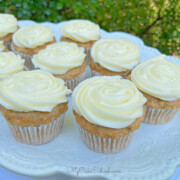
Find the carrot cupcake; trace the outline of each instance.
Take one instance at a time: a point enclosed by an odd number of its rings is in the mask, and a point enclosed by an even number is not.
[[[8,50],[7,46],[4,45],[3,41],[0,41],[0,52],[7,52]]]
[[[11,75],[24,70],[24,59],[21,59],[21,57],[10,51],[8,52],[1,52],[0,55],[0,81],[6,78]]]
[[[98,75],[106,75],[108,76],[119,75],[125,78],[126,78],[128,74],[130,74],[131,70],[140,62],[140,51],[137,45],[134,43],[128,40],[111,38],[112,39],[102,39],[97,41],[93,46],[91,50],[91,56],[90,65],[91,71],[93,76]]]
[[[99,39],[100,39],[100,30],[99,25],[96,24],[88,20],[71,20],[64,23],[64,24],[61,29],[61,35],[62,33],[61,41],[74,42],[80,47],[84,47],[87,55],[87,61],[89,60],[90,54],[90,49],[95,42]]]
[[[47,45],[51,44],[56,42],[55,38],[53,34],[53,33],[49,27],[37,24],[33,24],[20,29],[13,35],[13,42],[11,46],[12,50],[16,53],[22,56],[25,60],[25,66],[29,69],[34,69],[34,67],[31,61],[32,55],[36,54],[42,49],[46,48]]]
[[[133,137],[134,133],[139,127],[144,116],[144,105],[146,101],[145,97],[142,94],[130,80],[122,79],[118,76],[96,76],[85,80],[82,82],[74,89],[72,97],[73,99],[73,111],[83,140],[87,147],[97,152],[102,153],[117,153],[127,147],[131,141]]]
[[[2,114],[7,121],[9,127],[12,134],[16,140],[22,143],[33,145],[37,145],[46,143],[50,141],[56,137],[59,133],[62,127],[64,115],[68,108],[68,103],[66,95],[72,92],[66,88],[62,79],[56,78],[48,72],[40,70],[35,70],[33,71],[25,71],[14,74],[11,76],[0,82],[0,103],[2,106]]]
[[[131,79],[135,84],[139,90],[141,90],[144,95],[147,99],[146,106],[146,114],[144,119],[143,122],[151,124],[163,124],[168,122],[172,120],[175,116],[179,109],[180,105],[180,67],[179,65],[169,61],[165,60],[165,56],[164,55],[160,55],[160,56],[155,57],[144,62],[140,64],[136,67],[133,70],[131,74]]]
[[[12,37],[13,33],[15,33],[17,31],[18,27],[17,21],[16,17],[10,14],[6,14],[0,13],[0,41],[4,41],[5,45],[10,49],[11,41],[12,41]]]
[[[59,42],[48,46],[44,49],[40,51],[35,55],[33,56],[32,61],[33,64],[35,68],[37,68],[45,70],[51,73],[55,76],[64,80],[69,88],[73,90],[76,85],[80,82],[85,79],[86,73],[86,63],[84,49],[85,48],[79,47],[74,43],[63,42]]]

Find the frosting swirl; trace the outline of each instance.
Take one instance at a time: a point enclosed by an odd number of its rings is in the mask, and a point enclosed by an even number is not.
[[[168,101],[173,101],[179,99],[180,99],[180,67],[178,64],[165,60],[165,56],[164,55],[160,55],[160,56],[155,57],[144,62],[140,64],[132,70],[131,77],[132,80],[141,91],[150,95],[157,98]]]
[[[6,49],[5,48],[3,41],[0,41],[0,52],[2,52]]]
[[[113,39],[101,39],[94,43],[91,50],[91,56],[93,59],[93,61],[98,63],[103,67],[109,70],[117,72],[125,71],[130,70],[139,63],[140,59],[140,51],[137,45],[134,43],[128,40],[122,39],[115,39],[111,38]]]
[[[98,25],[90,21],[86,20],[70,20],[63,25],[61,29],[61,32],[63,36],[73,40],[76,41],[84,43],[87,42],[94,40],[98,40],[100,35],[100,29]]]
[[[22,59],[21,58],[21,57],[12,52],[1,52],[0,55],[0,80],[4,80],[2,79],[6,78],[11,75],[18,72],[23,71],[24,67],[24,61],[26,60]]]
[[[72,97],[73,97],[73,106],[76,112],[90,122],[102,126],[112,128],[122,128],[126,127],[132,123],[135,119],[143,115],[143,105],[145,104],[146,100],[142,94],[131,81],[124,79],[120,79],[120,76],[96,76],[85,80],[82,82],[74,89]]]
[[[16,111],[24,111],[22,112],[34,111],[51,112],[52,110],[57,104],[67,102],[67,97],[65,96],[71,92],[65,85],[65,83],[62,79],[56,78],[51,74],[45,71],[39,70],[35,70],[33,71],[24,71],[14,74],[11,76],[0,82],[0,104],[4,106],[5,108]]]
[[[9,34],[10,33],[14,33],[17,29],[17,20],[13,15],[9,14],[4,14],[0,13],[0,37],[3,37]]]
[[[20,29],[13,35],[13,41],[18,47],[25,48],[35,48],[39,46],[43,45],[48,42],[50,42],[52,41],[54,36],[52,31],[51,31],[50,27],[37,24],[33,24]]]
[[[53,74],[64,74],[69,70],[75,67],[81,66],[85,58],[84,48],[80,47],[79,47],[74,43],[60,42],[58,43],[57,43],[47,46],[47,48],[40,51],[39,52],[39,53],[33,56],[32,61],[35,66],[35,68],[39,68],[47,71]]]

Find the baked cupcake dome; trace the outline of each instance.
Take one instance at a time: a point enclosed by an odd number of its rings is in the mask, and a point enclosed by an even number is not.
[[[20,57],[21,56],[15,54],[15,53],[8,51],[10,52],[1,52],[0,55],[0,81],[10,76],[11,76],[11,75],[24,70],[24,62],[25,60]]]
[[[16,140],[23,143],[35,145],[46,143],[56,137],[59,133],[62,127],[64,117],[64,113],[68,110],[67,103],[68,103],[66,95],[72,92],[66,88],[62,79],[56,78],[48,72],[40,70],[35,70],[33,71],[26,71],[17,73],[5,79],[4,81],[0,82],[0,103],[2,106],[2,113],[7,121],[11,131]]]
[[[161,124],[166,123],[173,119],[173,118],[179,110],[180,104],[180,67],[179,65],[169,61],[165,60],[165,56],[164,55],[160,55],[160,56],[155,57],[148,60],[140,64],[135,68],[133,70],[131,74],[131,78],[133,82],[134,82],[138,89],[140,89],[147,98],[146,109],[146,115],[144,121],[144,122],[152,124]]]
[[[31,56],[37,53],[42,49],[46,48],[46,46],[55,42],[56,42],[54,35],[51,29],[47,26],[45,26],[37,24],[33,24],[22,28],[17,31],[13,36],[13,39],[12,48],[15,53],[19,54],[24,58],[26,59],[25,65],[30,69],[34,69],[34,68],[31,61]]]
[[[75,42],[79,47],[84,47],[87,57],[86,59],[88,64],[89,64],[90,56],[90,50],[93,44],[99,39],[100,39],[100,30],[99,25],[96,24],[88,20],[84,20],[80,19],[82,20],[70,20],[65,23],[64,24],[61,29],[61,35],[62,33],[61,41],[71,42]]]
[[[60,43],[55,43],[46,47],[44,50],[39,51],[39,53],[33,56],[32,61],[36,69],[37,68],[42,69],[47,71],[53,74],[53,75],[66,81],[68,87],[73,90],[76,85],[81,81],[85,79],[86,73],[86,62],[85,58],[86,56],[84,52],[84,48],[80,47],[79,47],[74,43],[62,42],[58,42]]]
[[[18,28],[17,19],[15,18],[16,17],[10,14],[6,14],[0,13],[0,41],[4,41],[5,45],[9,48],[10,48],[11,40],[12,42],[12,37],[13,33],[15,33]]]
[[[144,110],[143,105],[145,104],[146,100],[132,82],[128,80],[122,79],[118,76],[97,76],[92,78],[87,79],[79,84],[74,90],[72,95],[73,101],[74,114],[77,122],[79,126],[81,134],[83,138],[84,143],[91,149],[97,152],[106,153],[116,153],[127,147],[131,140],[133,136],[135,130],[138,129],[143,118],[143,114]]]
[[[107,76],[119,75],[123,77],[126,77],[131,71],[140,61],[140,51],[137,45],[134,43],[128,40],[124,39],[110,38],[112,39],[103,39],[99,40],[92,46],[91,53],[91,57],[90,66],[92,71],[92,75],[109,75]]]

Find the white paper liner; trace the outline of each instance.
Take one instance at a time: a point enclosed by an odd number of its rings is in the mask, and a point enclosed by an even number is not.
[[[99,73],[93,70],[91,70],[91,76],[104,76]],[[126,72],[125,77],[122,78],[127,78],[127,76],[128,76],[130,72],[128,70],[127,73]]]
[[[135,131],[130,132],[128,135],[118,138],[106,138],[98,136],[95,135],[90,133],[84,129],[79,125],[78,125],[81,136],[85,145],[90,149],[96,152],[101,153],[108,154],[117,153],[128,147],[134,135]]]
[[[89,48],[85,48],[86,57],[87,65],[89,65],[91,57],[90,53],[91,51],[91,47]]]
[[[179,108],[173,109],[157,109],[151,108],[146,106],[146,113],[143,120],[143,123],[154,124],[154,125],[159,124],[163,124],[167,123],[172,120],[173,120],[173,119],[176,115],[179,110]]]
[[[69,80],[67,80],[65,81],[68,88],[72,90],[82,81],[86,79],[86,68],[85,70],[81,75]]]
[[[7,42],[4,42],[4,45],[9,49],[7,50],[11,50],[11,41]]]
[[[32,58],[32,56],[31,55],[27,55],[19,52],[15,50],[14,51],[13,44],[12,42],[11,44],[11,48],[14,53],[20,55],[24,60],[25,58],[25,64],[24,62],[25,67],[29,70],[34,70],[35,68],[31,60]]]
[[[52,140],[59,134],[61,130],[63,125],[64,117],[65,113],[63,113],[55,120],[47,124],[38,126],[21,126],[11,125],[9,122],[8,125],[12,134],[17,141],[21,143],[32,145],[37,145],[44,144]]]

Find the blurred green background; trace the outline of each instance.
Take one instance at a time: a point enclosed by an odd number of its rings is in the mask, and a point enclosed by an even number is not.
[[[79,0],[81,1],[67,0],[14,0],[10,1],[4,0],[0,0],[0,12],[7,12],[12,13],[19,19],[29,19],[34,20],[40,22],[44,21],[59,22],[64,20],[73,19],[79,18],[88,19],[100,25],[101,28],[110,31],[124,31],[138,36],[144,40],[145,44],[150,46],[157,47],[162,53],[176,56],[180,56],[180,0],[111,0]]]

